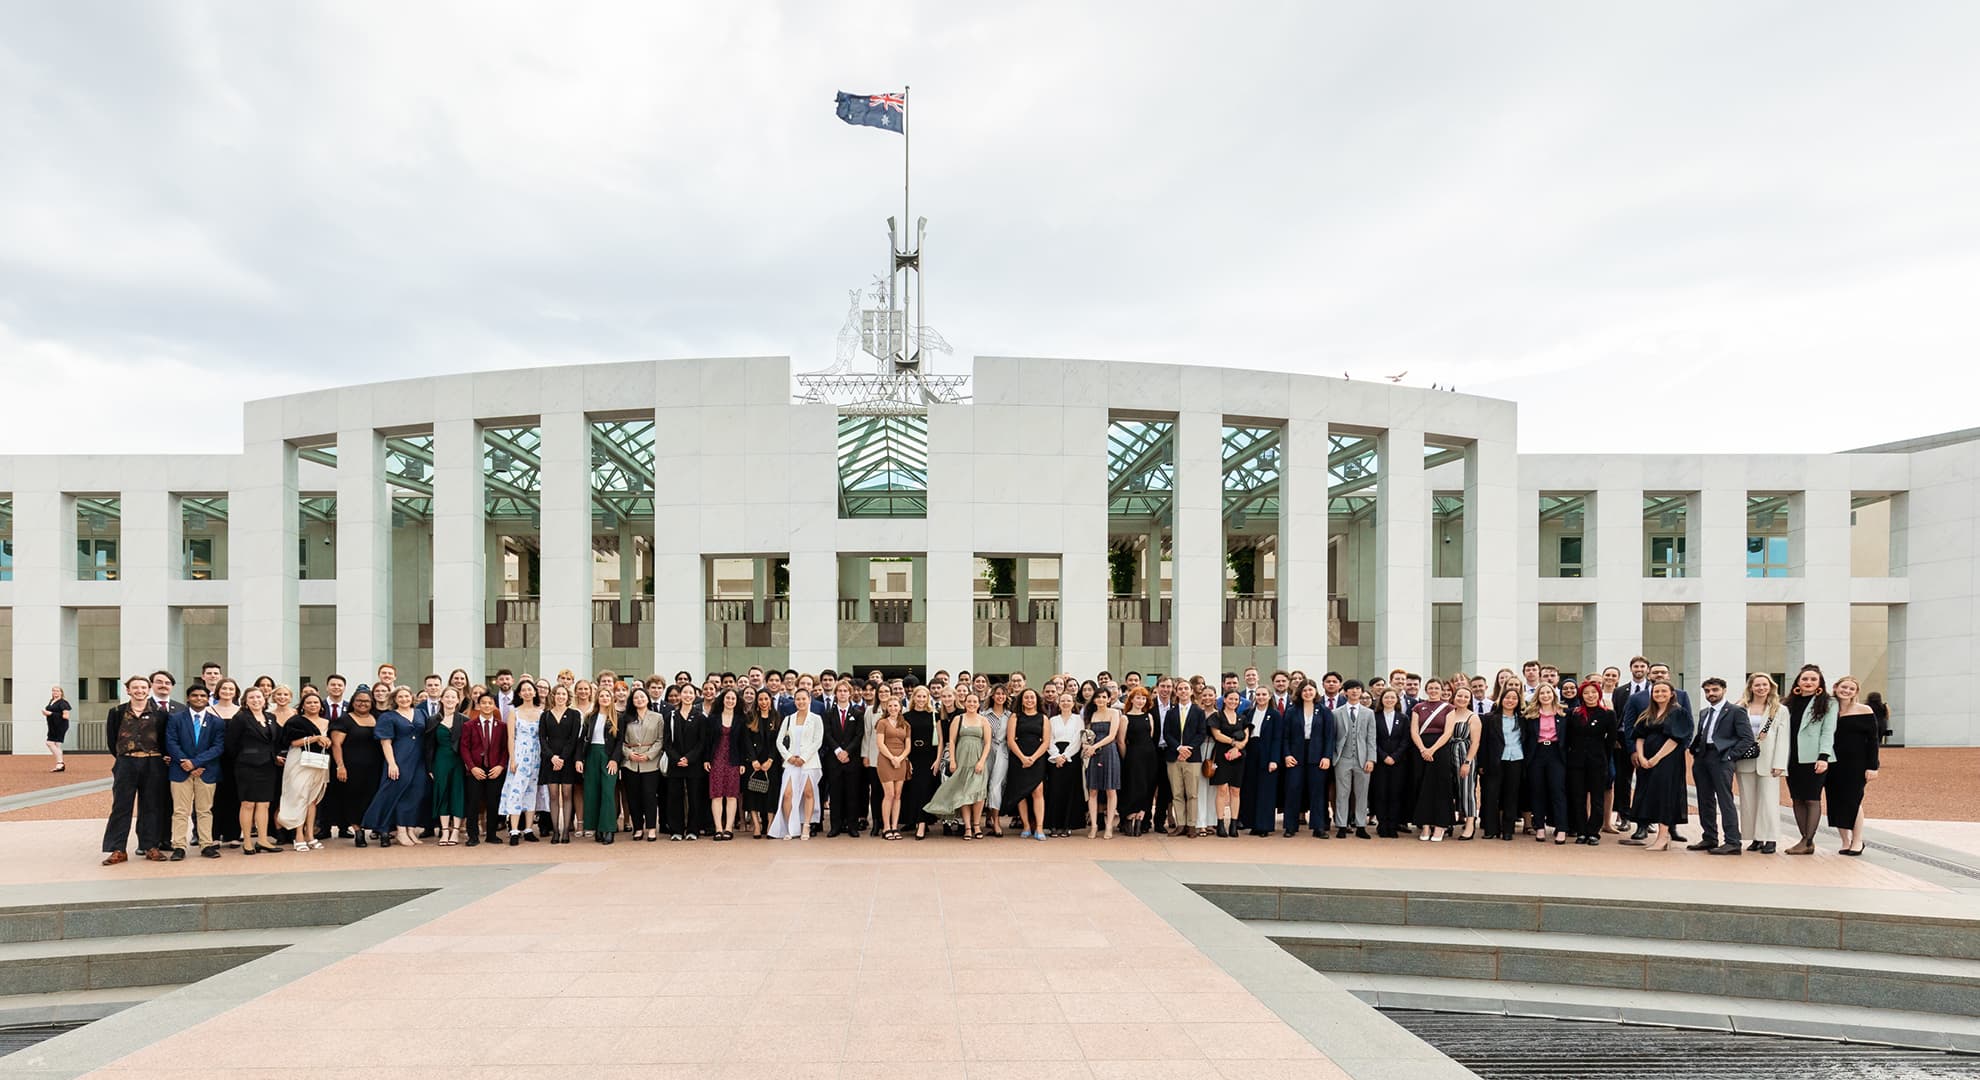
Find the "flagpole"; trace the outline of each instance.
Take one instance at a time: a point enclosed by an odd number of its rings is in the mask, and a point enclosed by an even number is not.
[[[911,212],[911,147],[909,97],[912,88],[904,84],[902,99],[902,121],[904,174],[902,228],[903,244],[904,249],[913,227]],[[912,362],[915,353],[913,336],[905,328],[908,303],[905,275],[903,281],[901,318],[903,322],[903,337],[902,358],[904,362]]]

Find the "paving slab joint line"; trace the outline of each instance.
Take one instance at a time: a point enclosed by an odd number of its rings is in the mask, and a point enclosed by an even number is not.
[[[1391,1080],[1403,1066],[1411,1080],[1478,1080],[1478,1075],[1397,1024],[1222,910],[1174,872],[1188,867],[1171,864],[1104,861],[1096,863],[1153,912],[1161,917],[1352,1080]],[[1315,998],[1327,1000],[1325,1008],[1316,1010]]]
[[[100,1069],[189,1026],[217,1016],[324,967],[407,932],[445,914],[527,879],[552,864],[486,866],[435,876],[433,890],[348,924],[325,930],[302,947],[285,948],[188,985],[6,1057],[0,1074],[44,1080],[69,1080]],[[398,871],[338,872],[323,875],[327,890],[351,889],[367,879],[405,880]]]

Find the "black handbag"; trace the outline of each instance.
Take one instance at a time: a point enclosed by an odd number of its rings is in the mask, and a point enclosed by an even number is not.
[[[1749,760],[1757,758],[1760,753],[1760,746],[1757,737],[1742,747],[1734,760]],[[1770,730],[1774,719],[1769,718],[1763,725],[1759,735],[1766,735]]]
[[[768,793],[770,782],[768,774],[753,771],[747,781],[747,788],[750,792],[758,794]]]

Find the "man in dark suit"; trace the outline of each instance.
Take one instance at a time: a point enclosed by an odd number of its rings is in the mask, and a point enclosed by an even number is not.
[[[1206,685],[1195,701],[1190,701],[1190,683],[1180,679],[1175,682],[1174,702],[1163,716],[1163,736],[1169,740],[1165,770],[1171,794],[1170,806],[1174,835],[1188,835],[1198,827],[1198,798],[1202,764],[1199,756],[1203,742],[1208,738],[1210,715],[1214,709],[1215,693]]]
[[[213,833],[212,806],[224,751],[224,721],[209,712],[208,690],[203,683],[192,683],[187,692],[187,706],[168,717],[165,742],[172,806],[171,861],[184,860],[188,848],[202,839],[201,856],[215,859],[221,855]]]
[[[106,737],[113,755],[111,806],[104,833],[102,866],[116,865],[128,861],[126,848],[132,829],[133,807],[135,811],[138,847],[148,861],[166,861],[168,857],[161,849],[165,846],[170,801],[165,754],[165,736],[169,715],[152,701],[152,682],[144,676],[131,676],[125,684],[128,700],[110,708],[106,720]]]
[[[474,713],[463,721],[456,721],[461,757],[467,773],[465,789],[466,793],[467,847],[478,846],[483,827],[491,843],[495,840],[501,824],[499,812],[500,794],[509,760],[508,728],[501,715],[499,701],[493,693],[485,692],[476,702]]]
[[[835,684],[833,700],[823,707],[824,730],[821,755],[826,804],[829,808],[831,824],[830,836],[855,835],[860,803],[858,788],[861,765],[861,744],[863,736],[863,709],[852,701],[850,681],[841,680]]]
[[[679,701],[668,712],[666,720],[667,729],[664,743],[669,761],[667,791],[667,814],[671,839],[695,840],[699,834],[700,815],[708,808],[708,776],[703,767],[702,743],[707,721],[698,704],[697,691],[688,687],[681,689]]]
[[[1715,855],[1738,855],[1742,852],[1739,818],[1733,795],[1735,764],[1755,744],[1749,714],[1739,705],[1725,700],[1726,682],[1715,676],[1701,684],[1707,703],[1698,720],[1692,747],[1692,766],[1701,823],[1701,840],[1688,846],[1690,850],[1703,850]],[[1762,810],[1775,812],[1771,806]]]
[[[1151,820],[1167,834],[1174,835],[1176,823],[1169,820],[1174,807],[1174,790],[1169,778],[1176,759],[1182,724],[1186,717],[1186,703],[1178,703],[1176,696],[1176,679],[1164,675],[1155,682],[1152,707],[1154,714],[1158,757],[1162,765],[1163,774],[1156,787]],[[1175,726],[1171,731],[1171,714],[1174,714]]]
[[[171,697],[175,686],[175,677],[167,671],[160,670],[152,673],[149,678],[153,704],[169,718],[172,714],[185,707],[184,703]]]

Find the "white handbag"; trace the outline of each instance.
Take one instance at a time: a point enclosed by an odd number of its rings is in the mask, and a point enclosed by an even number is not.
[[[295,753],[299,768],[322,770],[329,769],[331,762],[331,754],[319,751],[302,750]]]

